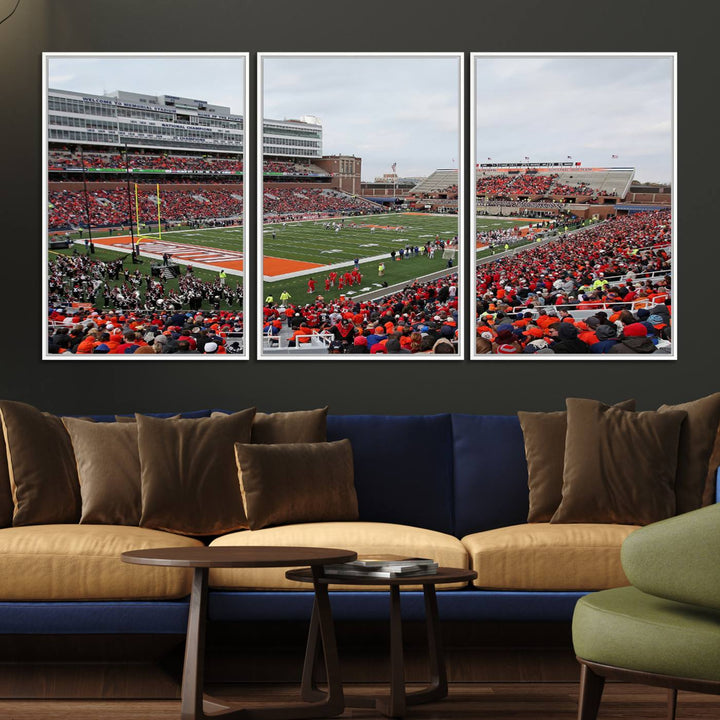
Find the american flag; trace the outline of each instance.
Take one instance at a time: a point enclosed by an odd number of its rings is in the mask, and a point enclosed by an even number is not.
[[[612,154],[611,157],[613,159],[618,159],[619,156],[615,154]]]
[[[393,172],[396,172],[397,163],[393,163],[391,167]]]
[[[492,161],[492,159],[493,158],[489,157],[488,156],[487,161]]]
[[[572,156],[568,155],[567,158],[568,159],[572,159]]]
[[[524,156],[524,160],[528,161],[530,159],[529,156]]]

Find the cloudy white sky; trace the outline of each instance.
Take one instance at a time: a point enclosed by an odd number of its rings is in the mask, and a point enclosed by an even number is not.
[[[396,163],[399,176],[425,176],[438,168],[457,167],[462,158],[459,148],[459,82],[460,62],[457,58],[435,57],[326,57],[267,57],[263,59],[263,113],[266,118],[283,120],[309,115],[317,116],[323,124],[323,154],[346,154],[362,157],[362,180],[369,180],[391,171],[391,164]]]
[[[672,79],[672,58],[663,57],[577,57],[480,57],[476,61],[477,111],[477,162],[521,162],[528,155],[533,162],[566,161],[568,155],[589,167],[619,166],[636,168],[636,180],[666,182],[672,181],[673,162],[672,129],[673,90]]]
[[[103,94],[119,90],[160,95],[164,94],[188,97],[192,99],[205,100],[212,104],[228,106],[234,114],[244,115],[244,59],[240,57],[197,56],[193,57],[174,57],[162,56],[124,57],[108,56],[48,58],[48,84],[50,88],[98,94]]]

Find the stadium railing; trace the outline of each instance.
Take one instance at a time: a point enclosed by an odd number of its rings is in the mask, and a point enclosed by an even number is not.
[[[309,341],[300,343],[296,346],[288,346],[286,341],[284,345],[280,345],[280,336],[276,335],[274,336],[269,333],[263,333],[263,351],[281,350],[290,354],[306,352],[310,349],[315,351],[320,350],[326,351],[334,338],[332,334],[324,331],[319,333],[314,333],[308,336]]]

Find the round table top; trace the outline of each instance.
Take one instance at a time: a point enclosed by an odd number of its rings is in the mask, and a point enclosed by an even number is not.
[[[329,548],[264,546],[224,546],[220,547],[174,547],[129,551],[122,553],[121,558],[124,562],[145,565],[203,568],[245,568],[311,566],[347,562],[357,559],[357,554],[351,550]]]
[[[416,585],[437,584],[473,581],[477,576],[477,572],[458,568],[438,567],[436,573],[424,575],[416,575],[390,578],[374,577],[368,577],[356,575],[344,576],[336,575],[320,577],[319,582],[325,584],[350,585],[394,585],[398,586],[407,585]],[[313,582],[314,578],[310,569],[305,568],[301,569],[289,570],[286,574],[286,579],[302,582]]]

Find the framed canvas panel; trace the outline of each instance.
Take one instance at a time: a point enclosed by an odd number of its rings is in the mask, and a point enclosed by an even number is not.
[[[310,54],[260,53],[258,61],[258,187],[262,189],[262,200],[258,202],[258,358],[265,360],[372,360],[462,359],[463,185],[463,53],[380,53]]]
[[[471,360],[672,360],[677,358],[677,260],[676,53],[495,54],[474,52],[471,57],[471,155],[474,189],[470,231],[473,265]]]
[[[42,339],[43,359],[60,360],[136,359],[153,360],[246,359],[248,355],[244,323],[244,270],[247,257],[243,237],[247,207],[244,156],[249,138],[247,122],[248,53],[43,53],[43,296]]]

